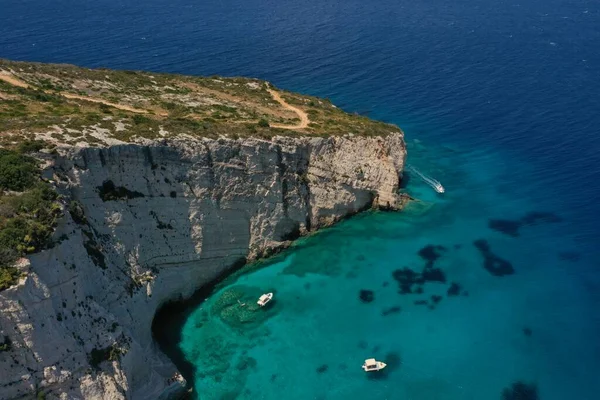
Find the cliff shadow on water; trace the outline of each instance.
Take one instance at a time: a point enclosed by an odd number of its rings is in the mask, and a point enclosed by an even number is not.
[[[262,258],[256,261],[248,262],[245,258],[241,258],[218,276],[215,280],[202,286],[190,297],[174,299],[162,305],[156,312],[152,322],[152,334],[161,351],[171,359],[188,383],[188,388],[194,388],[196,368],[193,364],[187,360],[180,347],[184,325],[190,316],[200,305],[221,288],[233,282],[241,275],[270,265],[279,261],[285,257],[287,246],[280,246],[262,254]],[[294,240],[300,237],[299,233],[289,240]]]
[[[286,239],[290,241],[286,245],[270,249],[262,253],[258,260],[249,262],[243,257],[221,273],[215,280],[202,286],[188,298],[180,297],[167,302],[160,306],[154,316],[152,323],[152,334],[161,351],[171,359],[188,383],[188,388],[194,388],[196,370],[196,366],[187,360],[180,346],[184,326],[189,317],[199,306],[223,287],[232,283],[241,275],[267,267],[280,261],[288,255],[290,251],[294,251],[311,245],[311,241],[304,241],[314,235],[328,232],[340,222],[347,220],[359,214],[366,212],[373,207],[372,201],[368,205],[343,217],[332,226],[326,228],[316,229],[304,236],[298,231],[291,232]],[[379,212],[391,212],[382,208]]]
[[[223,282],[245,266],[248,265],[245,258],[241,258],[236,262],[223,272],[213,281],[200,287],[191,297],[174,299],[162,305],[155,314],[152,323],[152,334],[161,351],[169,357],[177,367],[179,371],[188,382],[188,387],[193,387],[195,368],[185,357],[179,346],[183,327],[190,314],[206,300]]]

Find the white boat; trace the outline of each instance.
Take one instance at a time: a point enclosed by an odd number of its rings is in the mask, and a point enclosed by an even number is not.
[[[261,295],[257,302],[258,305],[262,307],[264,307],[268,302],[272,300],[273,297],[273,293],[268,293]]]
[[[430,177],[429,177],[422,173],[414,167],[410,165],[407,165],[407,169],[413,172],[418,176],[426,183],[433,188],[436,192],[440,193],[444,193],[445,189],[440,182]]]
[[[365,372],[378,371],[386,367],[387,363],[386,365],[385,363],[380,361],[377,361],[373,358],[369,358],[371,359],[366,359],[362,367]]]

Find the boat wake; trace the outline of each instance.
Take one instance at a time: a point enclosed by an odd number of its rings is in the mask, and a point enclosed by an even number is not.
[[[408,170],[414,173],[418,176],[427,184],[433,188],[436,192],[440,193],[444,193],[445,189],[440,182],[422,173],[417,169],[411,165],[407,165],[407,170]]]

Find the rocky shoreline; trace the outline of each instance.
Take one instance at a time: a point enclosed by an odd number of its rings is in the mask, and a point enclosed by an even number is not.
[[[45,174],[64,197],[65,214],[57,227],[55,247],[30,256],[25,277],[15,286],[0,292],[0,333],[10,339],[10,349],[0,352],[0,390],[7,399],[35,396],[38,392],[70,398],[103,399],[156,399],[177,368],[152,338],[152,323],[157,309],[170,302],[188,298],[240,265],[286,247],[294,239],[370,207],[395,209],[401,200],[397,194],[406,154],[402,133],[393,132],[386,136],[287,137],[230,139],[223,137],[219,139],[180,137],[105,147],[65,147],[47,163]]]

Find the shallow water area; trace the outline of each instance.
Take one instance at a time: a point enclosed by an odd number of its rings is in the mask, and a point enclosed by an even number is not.
[[[493,154],[460,153],[409,143],[410,162],[442,182],[448,191],[442,196],[418,179],[408,176],[406,191],[419,199],[400,213],[367,212],[300,241],[292,249],[265,264],[247,266],[248,271],[228,280],[191,314],[183,329],[180,348],[196,369],[195,385],[201,399],[360,399],[369,396],[420,400],[441,399],[593,399],[600,386],[593,378],[600,367],[597,325],[583,316],[592,315],[598,297],[590,291],[597,282],[575,278],[573,274],[586,270],[589,261],[562,232],[566,223],[558,211],[534,199],[501,190],[512,178],[504,174],[504,159]],[[373,357],[389,364],[383,371],[366,373],[360,368],[365,359]],[[274,300],[263,309],[255,305],[260,294],[274,291]]]

